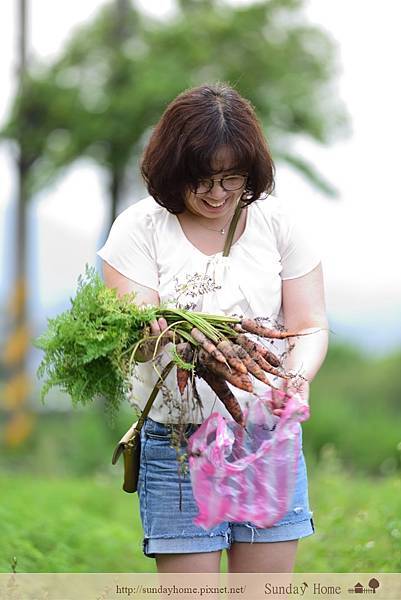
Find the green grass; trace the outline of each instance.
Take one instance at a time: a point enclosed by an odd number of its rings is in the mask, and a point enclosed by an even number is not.
[[[142,534],[138,511],[137,496],[125,494],[120,488],[120,480],[103,477],[50,479],[25,475],[11,476],[0,476],[1,501],[0,510],[0,572],[10,572],[13,556],[17,558],[17,572],[155,572],[154,561],[143,556],[141,548]],[[397,476],[380,479],[357,478],[344,474],[335,457],[329,451],[319,466],[310,466],[311,497],[317,534],[300,542],[296,570],[300,572],[401,572],[401,478]]]
[[[401,572],[401,479],[400,475],[383,478],[367,478],[345,473],[329,447],[326,455],[317,469],[310,467],[310,501],[313,508],[317,534],[301,541],[296,570],[300,572]]]
[[[303,442],[309,468],[311,505],[314,511],[316,535],[301,541],[296,568],[300,572],[401,572],[401,403],[400,350],[384,358],[372,359],[348,347],[332,346],[326,363],[313,383],[311,399],[311,419],[303,425]],[[135,418],[129,406],[119,412],[114,429],[108,422],[100,404],[91,407],[60,413],[51,410],[39,413],[34,433],[18,448],[0,447],[0,514],[0,572],[10,572],[13,557],[17,557],[17,572],[151,572],[155,570],[154,561],[142,556],[142,534],[136,495],[128,495],[121,491],[122,464],[111,466],[111,457],[115,444]]]
[[[63,479],[19,477],[0,477],[1,498],[0,515],[0,572],[10,571],[10,561],[14,555],[17,559],[17,572],[150,572],[154,570],[153,561],[142,556],[141,547],[142,532],[138,514],[137,495],[128,495],[120,490],[120,481],[97,478],[69,478]]]

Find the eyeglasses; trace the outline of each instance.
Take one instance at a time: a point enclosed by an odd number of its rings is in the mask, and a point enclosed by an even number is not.
[[[238,190],[245,185],[247,179],[247,175],[230,175],[217,179],[202,179],[197,182],[193,187],[193,191],[197,194],[204,194],[209,192],[213,187],[215,182],[219,183],[220,186],[226,191],[234,191]]]

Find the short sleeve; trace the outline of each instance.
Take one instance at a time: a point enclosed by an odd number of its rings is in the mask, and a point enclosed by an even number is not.
[[[282,266],[281,277],[284,280],[297,278],[307,274],[315,268],[321,261],[321,254],[310,226],[305,217],[300,212],[296,211],[292,212],[286,207],[279,213],[278,234],[278,248],[280,253]]]
[[[151,289],[158,290],[159,280],[154,244],[152,220],[151,215],[144,213],[138,203],[125,210],[117,217],[112,226],[105,244],[96,254],[127,278]]]

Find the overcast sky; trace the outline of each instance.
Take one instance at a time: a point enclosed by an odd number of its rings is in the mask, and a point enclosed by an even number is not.
[[[399,33],[401,6],[397,0],[335,0],[308,0],[306,9],[309,19],[325,28],[337,42],[342,71],[338,81],[339,91],[351,116],[353,136],[326,149],[302,140],[297,148],[342,192],[339,201],[328,200],[286,168],[278,168],[277,193],[304,205],[321,249],[325,267],[328,309],[335,319],[352,321],[373,316],[374,320],[401,312],[400,225],[400,175],[401,87],[399,83],[399,58],[401,54],[401,37]],[[38,300],[46,309],[74,292],[77,277],[87,261],[93,265],[101,237],[106,205],[102,177],[93,167],[84,164],[70,170],[67,176],[33,203],[30,210],[37,249],[30,259],[31,274],[39,279]],[[74,27],[95,14],[102,2],[93,0],[74,2],[53,2],[49,0],[30,0],[30,48],[43,58],[53,58]],[[0,97],[0,123],[5,118],[13,90],[15,39],[15,1],[7,0],[0,3],[0,21],[2,28],[0,39],[0,66],[2,93]],[[7,276],[9,260],[5,234],[11,223],[14,196],[13,163],[5,147],[0,149],[0,266]],[[169,1],[148,0],[139,3],[160,12],[169,8]],[[5,278],[1,277],[0,294],[5,294]]]

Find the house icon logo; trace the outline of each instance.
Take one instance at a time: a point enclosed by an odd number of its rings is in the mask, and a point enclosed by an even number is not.
[[[363,585],[359,582],[356,583],[353,588],[348,589],[349,594],[350,593],[361,594],[374,594],[376,593],[376,589],[380,587],[380,582],[375,578],[373,578],[369,580],[368,584],[368,588],[363,587]]]

